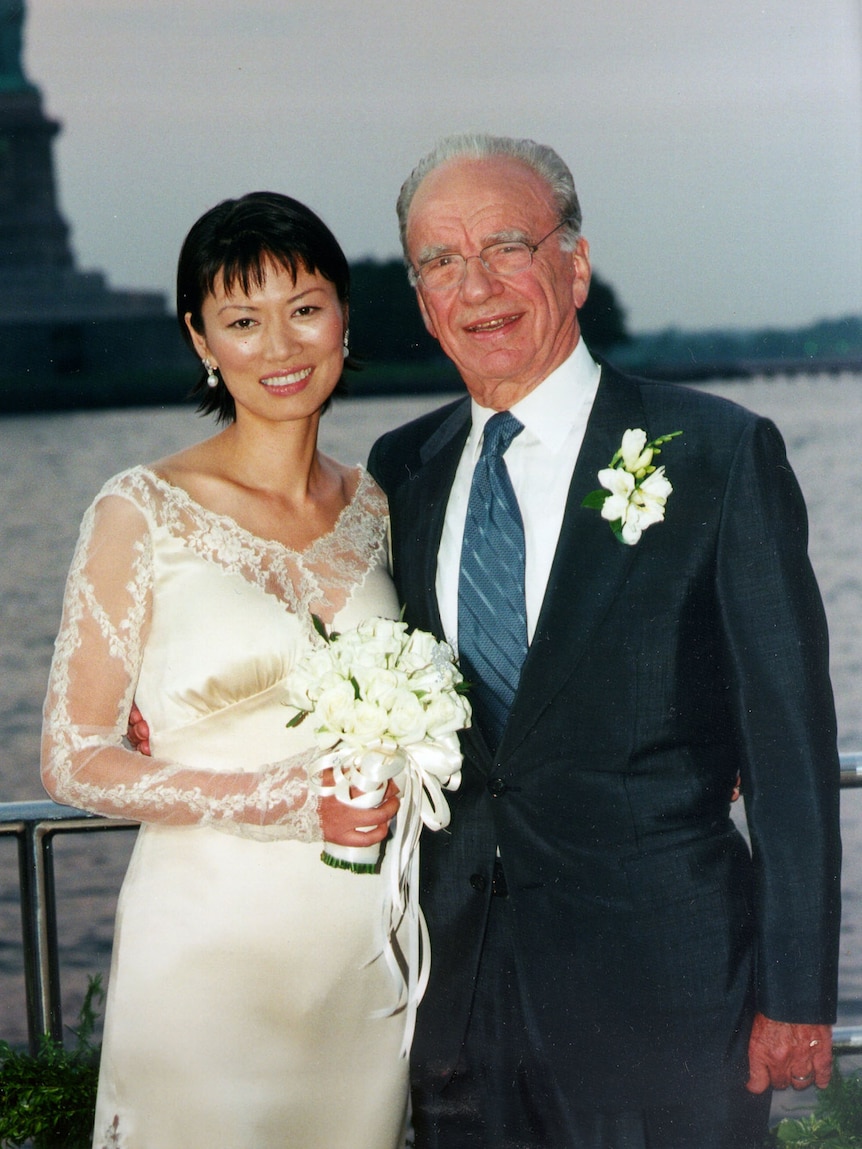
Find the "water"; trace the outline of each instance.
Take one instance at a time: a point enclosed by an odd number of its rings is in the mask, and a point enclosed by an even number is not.
[[[63,583],[83,511],[106,478],[133,463],[154,459],[208,436],[214,428],[184,407],[0,419],[0,802],[41,797],[38,775],[38,744],[41,707],[54,635],[58,627]],[[811,522],[811,554],[825,600],[832,638],[832,665],[843,750],[862,750],[862,517],[860,513],[857,438],[862,422],[862,376],[851,374],[716,384],[708,388],[774,418],[784,433],[790,457],[806,496]],[[74,1019],[89,974],[108,969],[115,898],[134,835],[121,833],[60,837],[56,843],[65,1019]],[[845,790],[842,801],[846,852],[841,979],[841,1024],[862,1023],[862,911],[856,878],[862,873],[862,795]],[[322,422],[322,448],[346,462],[363,461],[376,435],[439,404],[439,398],[360,399],[335,405]],[[0,837],[0,1038],[18,1042],[26,1037],[15,853],[12,842]]]

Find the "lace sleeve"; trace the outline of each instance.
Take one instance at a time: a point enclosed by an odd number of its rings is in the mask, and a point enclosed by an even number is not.
[[[292,837],[310,841],[322,838],[315,794],[308,788],[306,768],[315,751],[268,766],[258,773],[208,771],[142,755],[125,747],[124,737],[150,623],[153,587],[151,535],[145,515],[126,497],[110,494],[97,500],[85,516],[67,582],[61,626],[55,646],[44,713],[41,779],[50,795],[60,802],[109,816],[174,825],[205,824],[247,836]]]

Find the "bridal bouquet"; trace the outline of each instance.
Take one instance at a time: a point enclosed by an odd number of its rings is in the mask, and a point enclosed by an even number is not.
[[[471,707],[465,695],[467,689],[450,646],[422,630],[409,631],[404,621],[371,617],[349,632],[328,633],[319,619],[313,621],[323,644],[308,654],[291,675],[288,702],[298,712],[287,724],[290,728],[310,718],[322,753],[310,768],[311,785],[322,795],[332,795],[361,811],[381,803],[389,780],[395,778],[401,801],[388,850],[393,856],[387,870],[384,955],[399,989],[395,1010],[407,1006],[409,1013],[404,1053],[409,1046],[415,1009],[424,991],[429,971],[428,933],[417,901],[419,837],[423,826],[436,831],[448,825],[450,814],[443,790],[455,791],[460,783],[461,757],[457,732],[471,723]],[[322,860],[329,865],[359,873],[378,871],[381,846],[351,847],[325,842]]]
[[[398,823],[408,823],[418,839],[421,823],[435,830],[448,825],[449,813],[442,789],[455,790],[460,783],[461,757],[456,731],[470,725],[471,707],[465,696],[466,687],[449,645],[418,629],[409,633],[406,622],[374,617],[343,633],[328,633],[318,618],[313,623],[324,644],[304,658],[291,676],[288,701],[299,713],[287,724],[290,728],[312,716],[316,739],[325,753],[313,764],[312,783],[321,794],[334,793],[341,801],[361,809],[379,804],[390,778],[396,778],[402,795]],[[350,848],[327,843],[322,859],[328,864],[358,872],[373,872],[377,867],[378,846]],[[331,768],[334,781],[325,784],[321,776]]]

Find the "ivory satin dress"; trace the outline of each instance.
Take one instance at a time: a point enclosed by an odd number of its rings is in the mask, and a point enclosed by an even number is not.
[[[306,765],[315,757],[310,722],[288,731],[284,694],[292,669],[314,642],[311,614],[343,630],[372,615],[397,616],[398,606],[387,568],[385,500],[366,471],[354,473],[355,491],[333,529],[301,554],[250,534],[231,519],[208,511],[145,466],[119,474],[103,488],[84,520],[69,578],[46,703],[43,775],[52,795],[75,806],[143,822],[120,895],[107,1003],[94,1139],[95,1149],[394,1149],[404,1143],[408,1059],[400,1057],[405,1015],[381,1016],[397,995],[380,954],[384,941],[383,906],[386,875],[357,875],[323,865],[316,802],[307,785]],[[152,759],[133,753],[122,740],[133,697],[150,725]],[[286,805],[280,825],[263,825],[263,814],[278,799]]]

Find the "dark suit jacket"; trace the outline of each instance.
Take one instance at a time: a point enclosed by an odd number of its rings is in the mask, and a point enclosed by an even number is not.
[[[745,1074],[744,1047],[754,1008],[777,1020],[826,1024],[834,1020],[839,916],[838,764],[824,613],[807,556],[807,522],[803,501],[775,426],[735,405],[679,386],[632,380],[605,366],[574,475],[553,569],[510,719],[495,756],[475,729],[465,733],[462,788],[452,796],[450,830],[422,836],[422,898],[432,942],[432,979],[419,1015],[413,1062],[418,1083],[440,1086],[451,1073],[466,1026],[490,896],[490,874],[499,845],[510,893],[518,973],[531,1017],[527,1039],[566,1089],[581,1090],[595,1105],[673,1101],[698,1078]],[[371,451],[370,468],[390,498],[396,583],[410,624],[441,633],[435,589],[436,557],[450,486],[471,422],[466,398],[384,436]],[[580,506],[629,428],[644,428],[649,438],[681,429],[659,458],[673,486],[664,522],[649,528],[633,548],[619,543],[598,512]],[[752,853],[729,819],[729,799],[737,771],[742,775]]]

